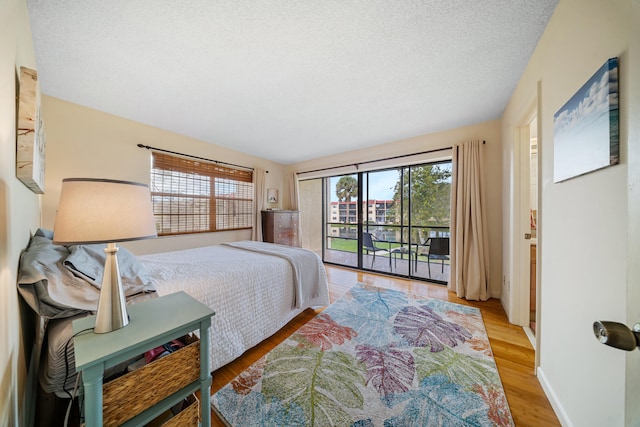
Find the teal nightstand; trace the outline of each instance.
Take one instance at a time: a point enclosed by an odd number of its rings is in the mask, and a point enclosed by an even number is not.
[[[122,425],[142,425],[152,420],[196,391],[201,391],[200,412],[201,426],[210,427],[210,388],[212,380],[209,361],[209,330],[214,312],[206,306],[183,292],[179,292],[127,306],[130,322],[128,326],[105,334],[96,334],[91,331],[80,333],[74,338],[76,370],[82,372],[85,397],[84,407],[86,427],[103,426],[103,374],[106,369],[137,356],[149,350],[199,329],[199,352],[197,343],[186,347],[113,381],[107,384],[105,389],[116,390],[114,405],[107,405],[108,396],[104,397],[105,412],[104,425],[121,424],[123,419],[116,421],[108,414],[112,406],[116,406],[130,416],[136,414],[131,419],[127,418]],[[95,315],[73,321],[74,334],[94,326]],[[150,399],[153,404],[149,407],[139,407]],[[178,381],[167,381],[172,375],[178,375]]]

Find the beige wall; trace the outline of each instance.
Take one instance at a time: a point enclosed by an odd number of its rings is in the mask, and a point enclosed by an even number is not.
[[[118,179],[149,183],[150,163],[150,151],[137,147],[139,143],[150,146],[250,167],[257,167],[270,171],[266,176],[266,187],[279,188],[282,195],[283,169],[281,165],[225,148],[200,141],[54,98],[44,96],[43,101],[43,112],[47,127],[47,154],[46,193],[43,199],[42,224],[44,228],[53,229],[62,179],[69,177],[85,177]],[[250,230],[243,230],[172,237],[166,237],[122,244],[135,253],[140,254],[177,250],[251,238]]]
[[[629,115],[630,82],[640,80],[640,70],[629,65],[631,28],[640,24],[632,21],[631,7],[640,8],[638,1],[624,0],[561,0],[516,89],[502,118],[504,173],[508,180],[514,168],[513,153],[514,135],[540,83],[540,114],[539,157],[540,164],[539,251],[541,294],[539,378],[564,425],[585,426],[624,426],[625,353],[599,344],[592,334],[592,323],[599,319],[625,322],[626,305],[627,155],[628,145],[639,141],[628,142],[628,124],[640,121],[640,117]],[[553,115],[608,59],[618,56],[620,65],[620,142],[621,164],[560,183],[553,184]],[[509,223],[505,221],[503,231],[505,238],[505,272],[511,260],[507,245],[511,238]],[[505,186],[505,207],[511,204],[509,188]]]
[[[357,150],[290,165],[288,170],[301,172],[329,167],[346,165],[396,156],[450,147],[455,143],[459,143],[469,139],[485,139],[486,143],[483,148],[485,171],[486,202],[487,208],[490,257],[490,297],[500,297],[502,270],[502,201],[501,138],[499,121],[491,121],[446,131],[380,145],[372,148]],[[395,161],[398,166],[408,159],[400,159]],[[395,164],[387,162],[383,166],[391,166]]]
[[[0,425],[24,425],[27,414],[25,401],[26,383],[26,354],[24,342],[29,340],[30,330],[23,330],[18,295],[16,289],[17,273],[20,251],[26,247],[31,234],[38,227],[40,218],[40,197],[32,192],[17,179],[15,174],[16,130],[16,88],[17,71],[21,65],[36,69],[26,3],[20,0],[2,0],[0,4],[0,91]]]

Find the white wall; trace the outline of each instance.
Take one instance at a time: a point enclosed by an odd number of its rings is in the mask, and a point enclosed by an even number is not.
[[[541,195],[539,217],[540,234],[538,238],[541,277],[540,354],[539,377],[564,425],[585,426],[624,426],[625,353],[600,345],[593,336],[592,325],[598,318],[626,322],[626,240],[627,128],[629,122],[640,120],[628,114],[628,81],[640,78],[640,70],[630,68],[627,61],[631,26],[640,24],[630,22],[631,0],[561,0],[504,113],[502,123],[504,173],[508,178],[513,168],[514,133],[540,82],[541,130],[538,141],[541,166]],[[620,127],[621,164],[561,183],[553,184],[553,115],[609,58],[618,56],[620,63]],[[511,203],[509,187],[504,187],[505,212]],[[511,238],[507,220],[503,226],[506,243]],[[510,262],[510,254],[505,250],[505,268]]]
[[[252,156],[149,126],[58,99],[45,96],[43,100],[43,113],[46,124],[47,147],[46,193],[43,199],[42,224],[44,228],[53,229],[62,179],[70,177],[85,177],[118,179],[148,183],[150,179],[150,151],[136,146],[140,144],[254,168],[259,167],[269,171],[265,179],[267,188],[279,188],[282,195],[283,166]],[[126,243],[122,244],[137,254],[155,253],[216,244],[224,242],[251,238],[251,230],[241,230],[167,237]]]
[[[500,297],[502,270],[502,186],[500,122],[496,120],[455,129],[384,144],[366,149],[356,150],[290,165],[289,170],[299,172],[351,164],[448,147],[455,143],[459,143],[471,139],[482,139],[487,142],[483,147],[487,213],[488,219],[489,248],[490,254],[490,284],[489,297]],[[384,164],[385,167],[402,164],[408,160],[399,159]]]
[[[29,335],[32,331],[22,331],[16,282],[20,251],[27,245],[31,233],[39,226],[40,213],[39,197],[18,181],[15,174],[16,130],[16,87],[17,71],[21,65],[36,69],[26,2],[19,0],[2,0],[0,4],[0,170],[0,426],[24,424],[25,415],[26,367],[26,354],[23,342],[25,334]]]

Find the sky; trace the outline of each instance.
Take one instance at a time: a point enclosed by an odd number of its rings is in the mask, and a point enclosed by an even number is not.
[[[391,200],[393,197],[395,184],[398,179],[398,170],[387,170],[389,171],[373,172],[369,173],[369,199],[386,200]],[[338,201],[335,190],[335,186],[340,177],[331,177],[331,187],[330,191],[331,197],[331,201]]]
[[[589,123],[596,120],[603,114],[608,113],[609,108],[618,108],[618,83],[617,68],[609,69],[610,63],[606,62],[576,93],[554,116],[554,132],[556,135],[570,132],[577,127],[584,126]]]

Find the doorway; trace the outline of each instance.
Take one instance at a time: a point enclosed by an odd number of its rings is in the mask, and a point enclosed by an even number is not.
[[[537,318],[537,253],[537,236],[538,232],[537,228],[538,206],[538,164],[537,123],[537,119],[535,115],[529,126],[530,135],[529,140],[529,201],[529,231],[530,237],[529,264],[530,268],[529,277],[529,330],[535,337]],[[535,339],[532,344],[535,346]]]
[[[513,278],[518,285],[514,288],[513,307],[514,315],[512,321],[518,325],[522,326],[532,345],[536,350],[539,342],[539,324],[538,320],[540,296],[539,275],[539,241],[541,237],[540,220],[539,182],[538,178],[539,164],[538,160],[540,148],[538,135],[537,102],[528,111],[517,130],[514,148],[515,172],[514,180],[518,183],[515,187],[513,226],[514,257],[512,258]]]

